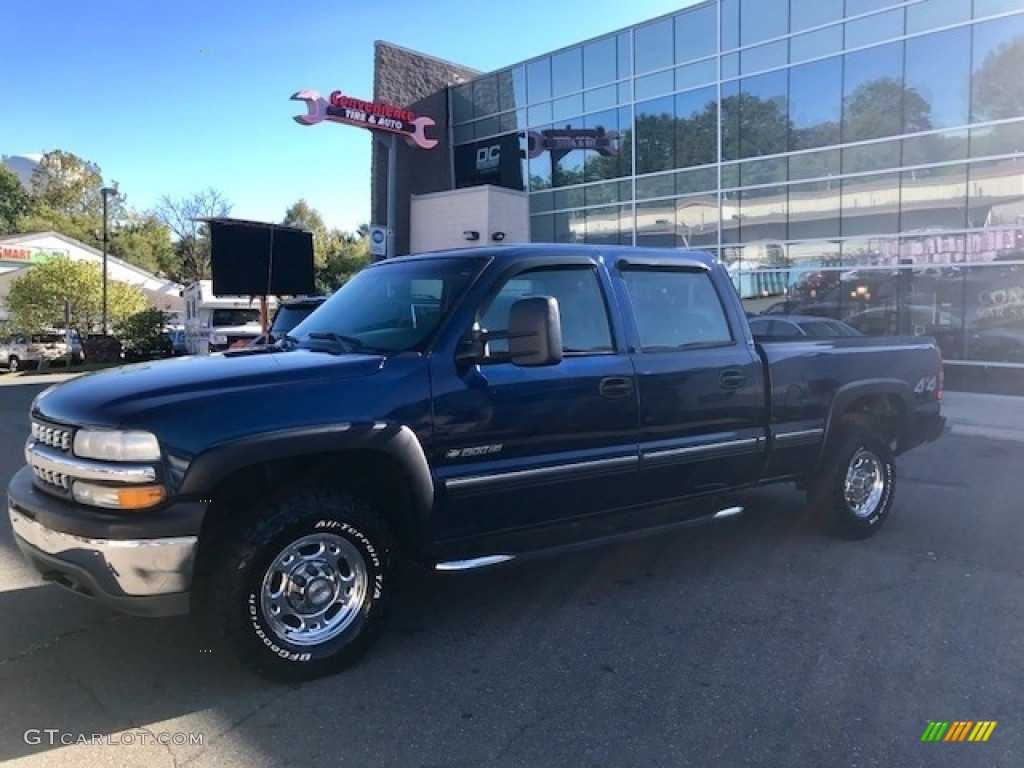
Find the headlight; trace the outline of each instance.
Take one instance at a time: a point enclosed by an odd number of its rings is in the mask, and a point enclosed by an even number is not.
[[[72,485],[73,498],[80,503],[103,508],[131,510],[151,507],[163,501],[166,495],[163,487],[158,485],[127,487],[112,487],[81,481],[75,481]]]
[[[73,453],[78,457],[112,461],[155,461],[160,459],[160,448],[156,436],[148,432],[134,431],[95,430],[81,429],[75,435],[73,446]]]
[[[214,345],[220,345],[227,344],[227,336],[223,334],[211,334],[210,339],[210,343]]]

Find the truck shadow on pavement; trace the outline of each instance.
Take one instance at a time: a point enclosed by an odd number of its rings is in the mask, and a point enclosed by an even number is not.
[[[393,605],[381,640],[361,661],[338,676],[299,685],[277,685],[253,676],[238,664],[207,616],[151,620],[118,615],[51,584],[0,593],[0,611],[6,626],[0,637],[0,686],[6,700],[0,724],[0,762],[59,748],[59,743],[29,743],[24,734],[49,729],[74,736],[139,730],[204,733],[202,752],[217,748],[219,740],[243,737],[266,758],[292,759],[300,739],[316,739],[315,731],[290,737],[287,747],[275,741],[274,728],[259,725],[269,705],[343,690],[350,705],[329,705],[317,715],[343,744],[347,733],[374,723],[385,730],[411,718],[430,719],[447,706],[454,721],[500,716],[506,703],[500,687],[546,687],[552,675],[598,680],[614,674],[636,646],[659,636],[677,646],[686,635],[705,636],[707,623],[770,622],[778,606],[759,605],[742,596],[751,584],[764,583],[764,572],[796,562],[804,572],[814,568],[814,551],[843,545],[802,524],[802,497],[789,489],[762,489],[751,493],[747,514],[734,520],[587,550],[571,555],[464,574],[430,575],[406,585]],[[682,645],[680,663],[696,664],[713,636],[695,642],[692,637]],[[165,747],[177,759],[196,753],[196,747]]]

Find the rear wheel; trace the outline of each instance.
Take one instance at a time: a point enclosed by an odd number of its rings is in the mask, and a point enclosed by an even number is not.
[[[350,495],[331,491],[311,491],[266,505],[248,527],[242,531],[218,563],[213,582],[213,605],[228,641],[244,663],[266,678],[284,681],[305,680],[336,673],[370,647],[379,630],[381,613],[391,588],[390,579],[394,545],[388,529],[368,504]]]
[[[821,515],[834,531],[852,538],[866,538],[877,532],[888,518],[894,498],[894,459],[890,446],[867,429],[859,427],[851,429],[830,458],[827,471],[809,490],[809,503],[815,514]]]

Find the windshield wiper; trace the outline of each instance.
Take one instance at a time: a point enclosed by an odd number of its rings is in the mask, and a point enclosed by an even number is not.
[[[323,340],[330,341],[348,346],[350,352],[356,352],[363,348],[363,342],[356,337],[330,332],[312,332],[308,334],[308,338],[314,340]]]

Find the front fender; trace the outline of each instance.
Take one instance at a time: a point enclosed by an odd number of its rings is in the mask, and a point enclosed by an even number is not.
[[[413,431],[407,426],[382,423],[364,424],[345,423],[311,428],[307,427],[277,431],[238,440],[216,446],[198,455],[188,466],[178,491],[180,495],[188,497],[200,496],[210,491],[225,478],[239,470],[277,460],[349,450],[376,451],[394,458],[403,470],[407,479],[416,518],[422,521],[434,505],[434,487],[429,467],[421,444]]]

